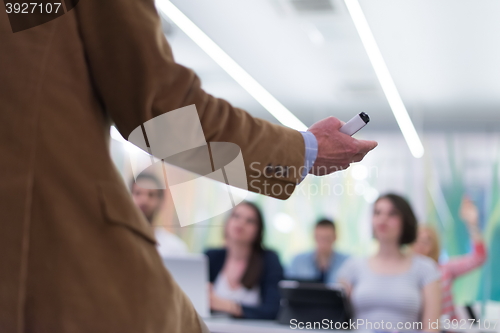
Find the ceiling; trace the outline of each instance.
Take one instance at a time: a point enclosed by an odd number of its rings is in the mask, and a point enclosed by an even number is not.
[[[275,97],[308,126],[320,119],[332,115],[346,121],[362,110],[371,116],[370,130],[398,130],[396,122],[348,12],[342,0],[170,0],[186,15]],[[360,0],[361,5],[402,98],[418,131],[498,131],[500,115],[500,2],[493,0]],[[274,118],[177,27],[171,24],[164,27],[176,61],[192,69],[200,76],[204,89],[215,96],[223,98],[257,116],[275,122]]]

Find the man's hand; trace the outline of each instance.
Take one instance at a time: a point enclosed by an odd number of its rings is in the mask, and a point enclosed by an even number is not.
[[[308,173],[320,176],[332,173],[336,171],[347,169],[351,163],[361,161],[368,152],[375,148],[378,144],[374,141],[358,140],[340,132],[339,130],[344,123],[334,117],[329,117],[312,125],[308,130],[315,135],[318,142],[318,154],[315,163]]]

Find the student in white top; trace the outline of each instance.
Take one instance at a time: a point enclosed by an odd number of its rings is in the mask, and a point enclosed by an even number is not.
[[[207,250],[206,254],[209,260],[209,279],[211,283],[210,306],[212,311],[225,313],[235,317],[239,317],[247,319],[264,319],[271,320],[276,318],[280,304],[280,295],[278,285],[279,281],[283,279],[283,269],[277,254],[273,251],[263,247],[262,243],[264,232],[264,223],[262,213],[256,205],[250,202],[242,202],[232,210],[226,222],[224,230],[225,246],[221,248]]]
[[[134,202],[137,206],[144,214],[147,220],[152,224],[155,216],[161,207],[164,197],[165,190],[161,189],[162,185],[156,176],[146,173],[141,173],[136,179],[131,182],[130,188]],[[162,257],[176,255],[188,254],[188,250],[186,244],[177,236],[169,232],[164,227],[155,227],[155,234],[158,244],[158,250]]]

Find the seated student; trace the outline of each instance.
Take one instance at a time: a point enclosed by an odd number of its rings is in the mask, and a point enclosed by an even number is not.
[[[460,213],[462,219],[466,222],[473,245],[471,253],[462,256],[451,258],[447,263],[440,265],[442,277],[442,301],[443,303],[442,314],[450,320],[458,319],[455,312],[452,291],[453,281],[457,278],[479,267],[486,261],[487,257],[486,247],[478,227],[478,212],[477,208],[471,200],[463,197]],[[436,230],[429,226],[420,226],[418,234],[417,241],[413,244],[412,249],[415,252],[429,257],[438,263],[438,260],[440,251],[439,240]]]
[[[205,251],[209,261],[209,278],[211,283],[210,306],[213,311],[224,312],[236,317],[251,319],[275,319],[279,309],[280,297],[278,286],[278,282],[283,279],[283,270],[276,252],[263,249],[262,244],[264,224],[260,210],[253,203],[243,202],[236,206],[232,211],[225,225],[224,231],[226,246],[221,249],[213,249]]]
[[[334,222],[325,218],[316,223],[314,231],[314,237],[316,245],[315,250],[297,255],[292,261],[285,274],[287,279],[325,283],[332,283],[337,282],[337,273],[339,269],[348,256],[333,249],[333,246],[336,240],[336,231]]]
[[[385,327],[374,327],[384,330],[414,330],[435,331],[428,324],[438,320],[441,311],[440,280],[439,268],[433,260],[424,256],[405,252],[403,247],[415,241],[417,230],[417,220],[408,202],[400,196],[393,194],[388,194],[381,197],[375,202],[372,221],[374,235],[380,245],[376,254],[368,258],[356,258],[348,259],[338,273],[338,279],[345,286],[351,302],[355,318],[366,321],[365,329],[373,329],[373,325],[379,325],[384,322]]]
[[[146,173],[142,173],[130,182],[130,188],[133,200],[137,207],[141,210],[148,221],[153,225],[153,219],[160,209],[163,201],[165,191],[162,188],[162,184],[156,176]],[[174,255],[182,255],[188,253],[187,245],[177,236],[169,232],[164,227],[155,227],[155,235],[158,245],[158,251],[162,257]]]

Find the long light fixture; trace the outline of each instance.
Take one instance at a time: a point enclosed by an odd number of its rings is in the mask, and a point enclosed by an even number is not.
[[[415,158],[421,158],[424,154],[424,148],[410,117],[397,89],[380,51],[364,14],[358,0],[344,0],[353,21],[379,81],[390,106],[402,133],[411,152]]]
[[[303,131],[307,130],[307,126],[273,96],[225,52],[220,47],[169,0],[156,0],[156,7],[167,16],[224,70],[282,124],[294,129]]]

